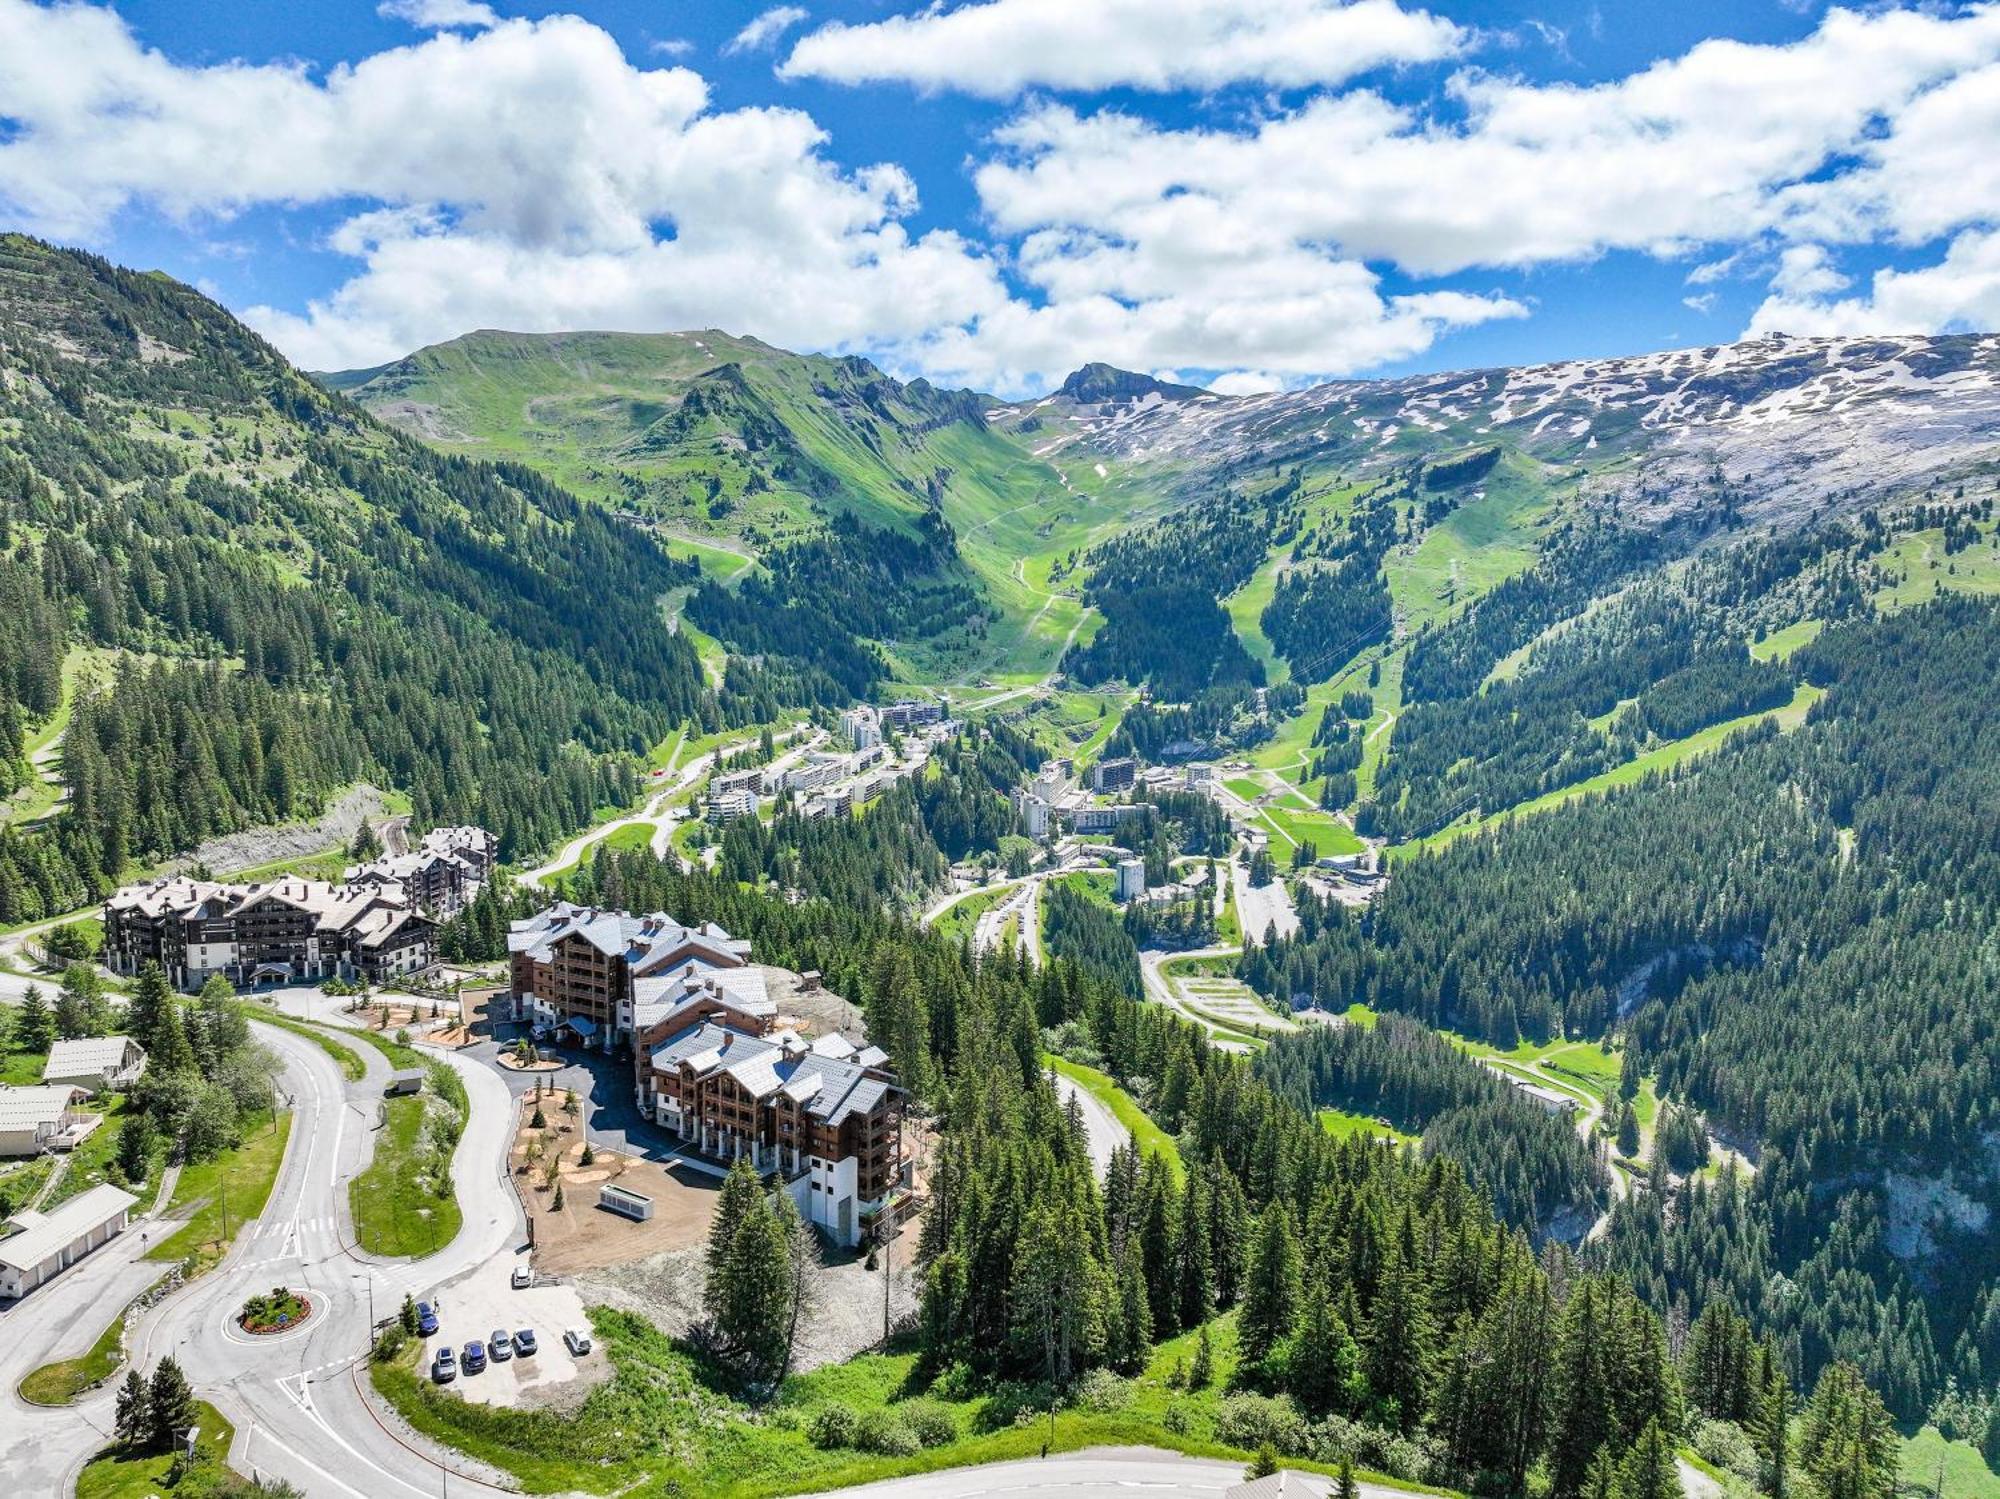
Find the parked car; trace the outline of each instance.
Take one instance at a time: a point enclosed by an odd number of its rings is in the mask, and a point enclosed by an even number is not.
[[[571,1354],[580,1357],[589,1353],[592,1347],[590,1331],[581,1327],[573,1327],[565,1330],[563,1340]]]
[[[456,1363],[452,1349],[448,1346],[442,1346],[436,1352],[432,1367],[432,1377],[436,1383],[441,1384],[451,1381],[457,1375]]]
[[[496,1362],[509,1360],[514,1355],[511,1334],[506,1329],[494,1329],[488,1341],[488,1352],[491,1359]]]
[[[525,1357],[535,1355],[538,1350],[536,1335],[532,1328],[523,1328],[516,1331],[513,1335],[514,1350],[517,1355]]]
[[[428,1337],[434,1335],[438,1331],[439,1323],[432,1305],[427,1302],[419,1302],[417,1307],[418,1329],[419,1336]]]
[[[513,1270],[511,1277],[511,1286],[515,1289],[524,1289],[530,1287],[532,1283],[532,1270],[530,1265],[526,1263],[518,1264]]]
[[[486,1367],[487,1357],[485,1349],[480,1341],[473,1340],[466,1343],[461,1360],[465,1373],[472,1374],[480,1372]]]

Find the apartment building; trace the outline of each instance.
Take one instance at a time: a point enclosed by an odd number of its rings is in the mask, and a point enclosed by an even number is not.
[[[925,725],[943,722],[948,717],[949,700],[905,699],[878,709],[879,721],[884,731],[891,729],[902,731]]]
[[[536,915],[511,923],[509,938],[511,989],[517,1018],[567,1030],[587,1045],[609,1051],[627,1044],[641,1027],[650,1025],[674,1003],[675,986],[707,974],[746,967],[750,946],[712,923],[690,929],[663,913],[635,915],[559,902]]]
[[[400,886],[415,907],[434,920],[447,920],[470,902],[491,876],[497,860],[497,839],[482,827],[462,826],[430,829],[412,851],[346,868],[343,878],[348,885]]]
[[[1130,757],[1119,757],[1098,762],[1090,771],[1090,780],[1093,790],[1100,794],[1113,794],[1131,789],[1135,783],[1137,772],[1137,761]]]
[[[249,884],[233,884],[173,876],[118,889],[104,907],[104,962],[117,973],[132,975],[149,962],[158,962],[176,988],[196,990],[217,973],[239,988],[265,982],[316,981],[334,977],[378,984],[426,970],[435,962],[436,920],[423,913],[400,882],[363,880],[349,885],[287,877]]]

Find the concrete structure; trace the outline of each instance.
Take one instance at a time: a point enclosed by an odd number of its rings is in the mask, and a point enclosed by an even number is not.
[[[605,1183],[600,1189],[598,1203],[599,1207],[637,1221],[649,1221],[653,1215],[654,1205],[651,1197],[613,1183]]]
[[[1099,762],[1090,769],[1090,783],[1093,790],[1100,794],[1113,794],[1128,790],[1134,785],[1137,773],[1137,761],[1130,757],[1120,757]]]
[[[88,1098],[89,1088],[60,1083],[46,1086],[0,1087],[0,1157],[24,1157],[71,1149],[84,1137],[95,1120],[77,1107]]]
[[[1068,820],[1074,832],[1084,835],[1114,831],[1121,822],[1144,814],[1144,805],[1127,803],[1100,806],[1082,805],[1068,809]]]
[[[589,1044],[615,1050],[693,997],[707,979],[720,987],[724,971],[745,968],[750,946],[712,923],[689,929],[662,912],[639,916],[559,902],[533,917],[512,922],[509,937],[512,990],[516,1015],[545,1025],[577,1020],[588,1023]],[[762,984],[760,975],[726,979],[739,990]]]
[[[1119,862],[1116,869],[1115,900],[1125,902],[1145,896],[1147,887],[1144,860],[1137,858],[1126,858]]]
[[[880,717],[874,708],[866,704],[858,705],[843,712],[840,720],[842,737],[857,751],[881,744],[883,735]]]
[[[17,1231],[0,1242],[0,1298],[16,1299],[29,1293],[125,1229],[138,1198],[110,1184],[99,1184],[46,1213],[23,1211],[12,1220]]]
[[[705,797],[705,812],[708,820],[719,825],[725,825],[756,814],[758,802],[757,793],[740,787],[718,790],[712,786]]]
[[[948,717],[949,699],[931,700],[913,700],[905,699],[878,709],[879,721],[884,731],[891,729],[904,730],[928,724],[940,723]]]
[[[42,1079],[44,1085],[65,1085],[93,1092],[128,1088],[142,1075],[147,1055],[136,1040],[126,1035],[54,1041],[44,1067]]]

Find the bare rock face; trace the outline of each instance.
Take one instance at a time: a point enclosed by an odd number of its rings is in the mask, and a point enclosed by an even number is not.
[[[1087,367],[1046,399],[990,412],[996,427],[1057,434],[1038,440],[1038,452],[1065,448],[1174,475],[1191,490],[1252,466],[1306,462],[1347,465],[1357,475],[1494,444],[1576,482],[1581,500],[1643,524],[1665,525],[1727,491],[1744,522],[1788,528],[1934,485],[1952,485],[2000,445],[2000,336],[1799,339],[1784,336],[1631,357],[1370,381],[1342,381],[1276,394],[1229,398],[1184,387],[1140,390],[1147,378]]]

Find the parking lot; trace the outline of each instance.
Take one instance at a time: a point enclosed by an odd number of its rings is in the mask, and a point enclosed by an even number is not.
[[[602,1352],[595,1350],[580,1361],[573,1358],[561,1339],[566,1327],[588,1327],[581,1297],[572,1285],[542,1282],[518,1291],[508,1283],[512,1268],[528,1258],[510,1251],[494,1257],[469,1277],[450,1286],[430,1302],[438,1314],[439,1332],[424,1340],[426,1376],[438,1347],[449,1345],[462,1363],[452,1388],[468,1400],[511,1406],[536,1403],[580,1377],[592,1382],[609,1374],[609,1365]],[[511,1333],[525,1327],[534,1329],[539,1347],[535,1355],[491,1362],[480,1373],[466,1373],[462,1362],[465,1343],[476,1340],[486,1345],[496,1327]]]

